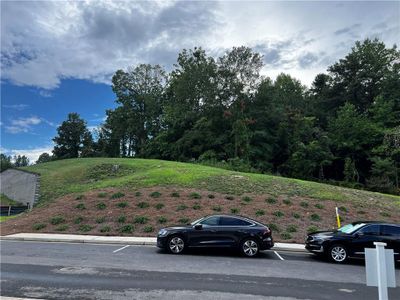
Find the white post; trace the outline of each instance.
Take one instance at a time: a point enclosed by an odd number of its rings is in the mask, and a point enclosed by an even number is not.
[[[378,286],[379,300],[388,300],[387,280],[386,275],[386,268],[385,253],[385,249],[386,243],[380,242],[373,242],[376,247],[377,254],[376,256],[377,260],[378,282]]]

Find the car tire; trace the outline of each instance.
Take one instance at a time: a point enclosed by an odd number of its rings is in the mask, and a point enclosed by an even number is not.
[[[259,245],[257,241],[253,238],[244,238],[240,244],[240,250],[242,254],[243,255],[247,257],[254,257],[258,255],[259,253]]]
[[[167,244],[167,249],[170,253],[175,254],[180,254],[184,252],[186,246],[183,237],[178,235],[176,235],[169,238]]]
[[[337,263],[345,263],[348,259],[348,251],[346,247],[341,244],[333,244],[329,249],[328,253],[328,257],[332,262]]]

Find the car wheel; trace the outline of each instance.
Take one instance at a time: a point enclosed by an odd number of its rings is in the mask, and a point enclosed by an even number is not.
[[[173,236],[168,240],[168,244],[167,244],[169,252],[175,254],[179,254],[183,252],[185,248],[185,243],[182,237],[178,236]]]
[[[344,263],[348,258],[348,254],[347,250],[343,245],[337,244],[330,247],[328,255],[329,255],[330,260],[336,263]]]
[[[248,257],[252,257],[256,256],[259,252],[259,246],[257,242],[253,239],[252,238],[248,238],[243,240],[240,247],[242,254]]]

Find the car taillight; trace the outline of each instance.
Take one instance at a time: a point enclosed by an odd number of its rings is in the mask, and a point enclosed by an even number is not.
[[[271,233],[271,231],[268,227],[265,231],[264,229],[263,235],[267,235]]]

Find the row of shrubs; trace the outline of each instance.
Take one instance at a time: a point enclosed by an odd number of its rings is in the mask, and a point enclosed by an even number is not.
[[[135,229],[134,225],[132,224],[125,224],[118,227],[117,231],[121,233],[132,233]],[[96,227],[95,226],[87,224],[83,224],[78,227],[78,231],[83,232],[88,232],[94,229]],[[35,230],[38,231],[43,229],[47,227],[47,224],[43,223],[36,223],[31,227]],[[59,232],[65,231],[69,229],[69,225],[65,224],[61,224],[54,229],[57,231],[61,231]],[[100,227],[99,231],[103,233],[111,232],[112,228],[108,225],[107,225]],[[153,232],[154,228],[149,225],[147,225],[143,227],[143,232],[148,233]]]

